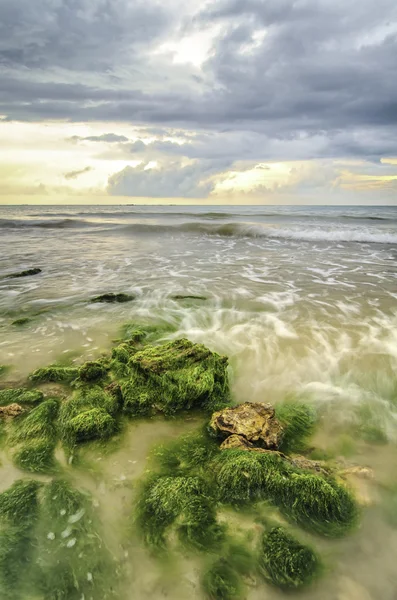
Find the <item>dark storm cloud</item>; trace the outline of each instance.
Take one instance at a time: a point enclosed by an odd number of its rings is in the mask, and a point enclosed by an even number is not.
[[[184,13],[185,3],[117,0],[2,0],[0,7],[0,63],[3,69],[0,90],[0,113],[9,119],[26,120],[67,119],[73,121],[113,121],[145,126],[160,131],[174,128],[201,131],[204,137],[180,146],[164,141],[150,148],[131,146],[134,153],[153,151],[186,156],[195,159],[221,159],[224,163],[252,159],[366,156],[372,160],[397,152],[397,7],[395,0],[277,0],[215,0],[200,7],[193,16]],[[174,64],[158,53],[158,47],[169,37],[208,30],[216,25],[218,29],[209,57],[199,70],[194,66]]]

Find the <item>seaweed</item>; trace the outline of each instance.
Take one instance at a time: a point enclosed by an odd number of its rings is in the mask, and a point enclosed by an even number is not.
[[[24,419],[17,422],[10,437],[10,446],[14,447],[13,458],[15,464],[20,468],[29,472],[36,473],[52,472],[55,467],[54,452],[56,444],[57,434],[54,422],[58,414],[59,406],[57,400],[47,400],[29,413]]]
[[[201,431],[197,431],[181,436],[178,439],[167,444],[163,444],[155,448],[152,454],[155,464],[163,474],[189,474],[206,469],[208,462],[214,459],[219,452],[218,446],[215,440],[209,436],[205,429]]]
[[[44,395],[41,391],[37,390],[29,390],[25,388],[16,388],[12,389],[8,389],[0,390],[0,404],[5,405],[14,403],[23,404],[37,404],[43,401]]]
[[[261,569],[266,578],[270,579],[273,584],[282,588],[295,589],[309,584],[318,575],[320,568],[320,560],[314,551],[308,546],[302,544],[282,527],[275,527],[263,535],[259,563]]]
[[[220,453],[211,466],[215,475],[221,502],[240,505],[242,503],[253,502],[263,499],[279,499],[284,483],[291,470],[290,465],[276,453],[271,452],[265,453],[249,452],[231,448]]]
[[[78,376],[81,381],[86,382],[97,382],[102,380],[107,377],[107,370],[102,362],[98,361],[88,361],[79,368]]]
[[[168,323],[151,323],[153,324],[134,322],[124,324],[121,330],[122,339],[143,343],[151,343],[155,342],[169,334],[175,332],[176,328],[175,326]]]
[[[99,527],[90,496],[75,489],[65,480],[54,480],[44,488],[42,503],[42,517],[37,534],[38,552],[34,580],[41,597],[45,600],[79,600],[84,597],[99,600],[114,597],[115,570],[111,563],[100,534]]]
[[[22,317],[13,321],[12,324],[14,326],[22,327],[22,326],[26,325],[32,321],[32,319],[28,317]]]
[[[90,302],[95,303],[123,303],[131,301],[135,299],[135,296],[133,295],[122,293],[107,293],[91,298]]]
[[[341,536],[350,530],[356,525],[358,516],[358,507],[353,497],[348,490],[331,479],[327,479],[311,474],[292,473],[282,487],[282,504],[287,514],[303,527],[320,534],[333,537]]]
[[[31,269],[30,269],[8,275],[7,278],[19,278],[36,275],[42,272],[42,269],[38,268],[33,268]]]
[[[112,388],[106,391],[96,386],[88,389],[83,388],[77,392],[62,405],[60,413],[59,425],[62,438],[67,445],[72,446],[76,443],[96,439],[109,437],[116,432],[117,424],[114,418],[120,408],[120,399],[117,393],[113,393]]]
[[[241,578],[234,568],[225,558],[218,558],[204,573],[201,582],[202,588],[206,596],[211,600],[236,600],[242,596],[242,583]]]
[[[78,368],[65,366],[55,365],[46,367],[40,368],[36,370],[30,374],[29,379],[34,382],[41,383],[57,382],[60,383],[69,383],[78,377],[79,372]]]
[[[306,404],[295,402],[287,402],[276,406],[276,418],[280,421],[284,428],[284,432],[281,444],[279,450],[286,453],[295,452],[304,452],[307,448],[306,440],[313,434],[316,423],[316,415],[314,409]]]
[[[198,408],[211,412],[228,404],[230,399],[227,372],[227,358],[218,355],[200,344],[194,344],[184,338],[158,346],[148,346],[132,355],[129,361],[129,366],[131,374],[130,379],[122,384],[125,412],[135,416],[161,412],[168,416],[183,410]]]
[[[210,488],[203,478],[197,477],[173,477],[153,475],[146,479],[141,488],[137,506],[137,522],[145,541],[148,545],[161,547],[165,545],[165,536],[169,527],[175,523],[180,540],[191,546],[202,549],[216,545],[222,537],[223,533],[221,528],[216,521],[216,501]]]
[[[3,600],[17,600],[22,597],[22,582],[26,577],[26,570],[29,568],[33,552],[33,531],[38,515],[38,501],[37,494],[40,484],[35,481],[16,481],[9,489],[0,494],[0,595]]]
[[[276,453],[260,453],[237,450],[225,450],[210,464],[213,470],[221,501],[235,505],[262,500],[268,500],[280,508],[290,518],[309,530],[325,535],[336,537],[342,535],[354,527],[357,521],[358,509],[355,500],[349,491],[331,479],[326,479],[318,475],[299,472],[288,462]]]

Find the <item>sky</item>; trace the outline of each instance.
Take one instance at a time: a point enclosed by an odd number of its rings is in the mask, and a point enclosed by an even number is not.
[[[167,0],[0,0],[0,204],[174,203],[213,204],[397,204],[397,4],[395,0],[217,0],[191,2]]]

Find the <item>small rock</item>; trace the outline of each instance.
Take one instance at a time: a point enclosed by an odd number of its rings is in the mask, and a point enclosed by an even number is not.
[[[269,404],[253,403],[247,402],[238,406],[231,408],[227,408],[214,413],[211,419],[210,428],[216,433],[226,437],[230,435],[234,435],[241,436],[248,441],[265,449],[277,449],[281,441],[283,433],[283,427],[275,417],[275,409]],[[230,443],[240,443],[237,439]]]
[[[13,403],[7,406],[1,407],[0,408],[0,418],[9,419],[11,419],[20,416],[24,411],[24,410],[20,405],[16,403]]]

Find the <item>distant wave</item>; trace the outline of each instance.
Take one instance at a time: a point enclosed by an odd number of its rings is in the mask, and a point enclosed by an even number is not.
[[[63,219],[34,220],[28,219],[0,219],[0,228],[22,229],[29,228],[34,228],[63,229],[89,226],[93,224],[80,219],[65,218]]]
[[[306,223],[301,228],[295,227],[276,227],[259,224],[236,222],[217,223],[192,221],[181,223],[138,223],[108,222],[91,222],[84,219],[65,219],[30,220],[16,219],[0,219],[0,228],[24,229],[31,228],[58,229],[91,229],[95,232],[117,232],[125,234],[147,235],[152,234],[175,234],[182,233],[226,237],[264,238],[297,240],[312,242],[353,242],[391,244],[397,244],[397,233],[386,232],[378,229],[341,227],[333,229],[319,227],[317,222],[310,225]]]
[[[133,224],[116,227],[118,231],[141,234],[146,233],[193,233],[207,235],[215,235],[223,237],[275,238],[316,242],[351,242],[372,243],[397,244],[397,234],[382,232],[373,232],[366,230],[348,229],[326,230],[318,228],[289,229],[285,228],[264,227],[259,225],[229,222],[224,224],[217,224],[188,222],[181,224]]]

